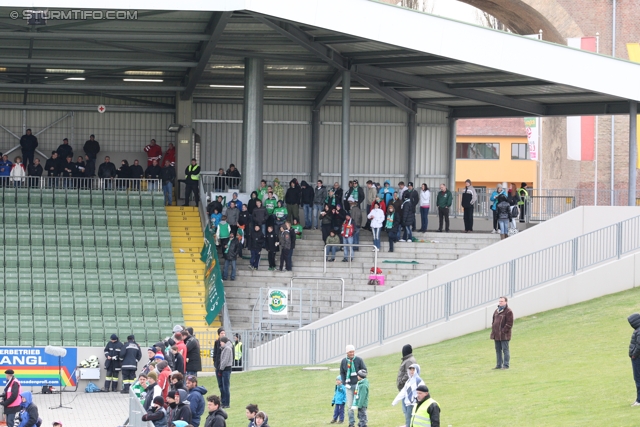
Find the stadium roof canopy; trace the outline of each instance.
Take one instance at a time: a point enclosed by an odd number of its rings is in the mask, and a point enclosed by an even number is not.
[[[265,103],[321,105],[340,102],[340,83],[343,70],[352,70],[351,104],[355,105],[394,105],[408,112],[420,107],[449,110],[452,117],[551,116],[602,114],[629,114],[629,101],[640,101],[640,65],[614,58],[366,0],[191,0],[185,3],[166,0],[93,0],[90,5],[80,0],[38,0],[38,10],[49,10],[46,25],[29,25],[27,10],[34,10],[31,0],[5,0],[0,10],[0,94],[23,94],[26,103],[28,93],[74,93],[128,99],[148,105],[150,97],[174,96],[206,102],[243,102],[244,58],[263,58],[265,62]],[[155,102],[161,107],[174,108],[172,104]]]

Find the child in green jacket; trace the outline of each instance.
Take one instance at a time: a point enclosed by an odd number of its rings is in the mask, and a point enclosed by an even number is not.
[[[296,235],[296,239],[301,239],[302,237],[303,228],[301,224],[300,226],[298,219],[296,218],[293,219],[293,224],[291,227],[294,231]]]
[[[287,208],[283,206],[283,201],[278,199],[277,203],[277,207],[274,209],[273,214],[275,217],[275,223],[274,221],[275,229],[277,230],[285,223],[288,213],[288,212]]]
[[[369,389],[369,383],[367,379],[367,370],[362,369],[357,372],[358,381],[354,395],[352,410],[358,410],[358,427],[366,427],[368,422],[367,417],[367,413]]]

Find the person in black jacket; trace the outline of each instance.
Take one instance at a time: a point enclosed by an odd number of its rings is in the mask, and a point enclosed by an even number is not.
[[[131,385],[135,382],[137,365],[142,356],[139,345],[135,341],[134,335],[129,335],[127,338],[127,342],[123,347],[120,358],[122,362],[121,369],[122,369],[123,387],[122,394],[127,394]]]
[[[128,181],[131,177],[131,171],[127,159],[122,160],[120,168],[119,167],[117,171],[118,185],[118,190],[128,190]]]
[[[59,176],[61,172],[61,164],[56,151],[54,151],[49,159],[46,161],[44,169],[47,171],[47,177],[55,177],[49,179],[48,186],[52,187],[57,186],[57,180],[58,179],[54,178]]]
[[[636,387],[636,398],[632,406],[640,406],[640,314],[634,313],[627,318],[630,325],[634,330],[632,334],[629,349],[629,356],[631,360],[634,380]]]
[[[409,182],[407,186],[407,190],[404,192],[409,194],[409,198],[411,201],[414,211],[414,218],[412,228],[412,232],[416,232],[416,226],[417,222],[415,218],[415,211],[420,202],[420,195],[418,191],[414,189],[413,182]]]
[[[193,193],[195,201],[196,206],[198,206],[199,202],[200,195],[198,186],[199,182],[199,177],[201,168],[197,163],[197,161],[194,157],[191,161],[190,165],[187,166],[185,170],[185,202],[183,206],[189,206],[190,199],[191,193]]]
[[[228,177],[226,181],[227,181],[227,185],[229,189],[235,189],[239,188],[241,175],[239,171],[236,168],[234,164],[230,164],[229,168],[226,172],[225,176]]]
[[[94,134],[90,135],[90,139],[85,142],[83,149],[85,153],[89,158],[95,162],[97,159],[97,155],[100,151],[100,147],[99,142],[95,140]]]
[[[250,268],[253,270],[257,270],[259,266],[260,257],[260,253],[262,249],[265,245],[265,237],[261,229],[261,225],[254,222],[254,230],[250,234],[249,248],[251,253]],[[254,212],[254,221],[255,219],[255,215],[258,208]]]
[[[161,169],[162,187],[166,207],[172,205],[173,188],[176,176],[175,167],[171,166],[170,160],[165,160],[165,166]]]
[[[301,199],[302,191],[301,187],[297,184],[297,180],[294,179],[289,182],[290,187],[287,190],[285,196],[285,202],[288,214],[287,219],[290,222],[292,222],[294,217],[299,219],[299,207],[301,203]]]
[[[145,177],[149,180],[148,183],[148,191],[157,191],[158,187],[158,182],[161,178],[162,173],[162,169],[159,165],[157,160],[153,158],[152,165],[148,166],[145,172]]]
[[[223,249],[222,247],[225,260],[225,262],[222,274],[222,279],[225,280],[228,278],[229,266],[231,266],[231,273],[230,280],[235,282],[236,270],[236,262],[239,251],[240,244],[238,240],[233,232],[231,232],[229,240]]]
[[[210,202],[207,206],[207,212],[210,216],[216,209],[218,213],[221,213],[223,209],[223,196],[219,195],[214,201]]]
[[[89,156],[85,156],[85,171],[84,173],[85,177],[89,178],[93,178],[95,175],[95,161],[90,158]]]
[[[412,228],[415,222],[415,207],[412,203],[410,197],[410,193],[406,190],[403,195],[404,200],[401,206],[402,215],[403,237],[398,241],[405,242],[412,242]]]
[[[105,358],[105,365],[106,371],[105,382],[103,391],[107,392],[112,391],[117,391],[118,387],[118,379],[121,368],[121,352],[123,348],[123,344],[118,339],[117,334],[112,334],[109,341],[106,345],[104,350]]]
[[[221,400],[219,396],[214,395],[210,395],[207,399],[207,407],[209,414],[206,419],[205,423],[205,427],[226,427],[226,420],[228,416],[225,411],[221,407]]]
[[[389,241],[389,252],[393,252],[394,247],[394,243],[398,241],[398,233],[400,222],[397,214],[393,205],[391,204],[387,209],[386,218],[384,223],[384,227],[387,232]]]
[[[111,189],[113,186],[113,180],[116,178],[117,172],[116,168],[114,164],[110,162],[110,156],[105,156],[105,162],[100,165],[98,169],[98,177],[104,182],[103,189]]]
[[[197,376],[197,372],[202,371],[202,365],[200,351],[200,344],[198,339],[194,336],[193,328],[189,327],[182,331],[183,340],[187,349],[186,366],[186,375],[192,375]]]
[[[39,188],[41,179],[43,172],[43,168],[38,158],[35,158],[33,164],[29,166],[28,173],[30,186],[33,188]]]
[[[312,229],[314,196],[315,196],[314,190],[304,179],[301,183],[301,204],[303,208],[304,216],[304,229]]]
[[[15,378],[13,369],[9,369],[4,371],[6,378],[6,384],[2,395],[3,399],[0,403],[4,408],[3,411],[6,417],[7,426],[12,426],[17,413],[20,409],[20,405],[14,404],[15,401],[20,398],[19,392],[21,387],[20,382]]]
[[[68,188],[74,188],[74,181],[67,178],[72,178],[75,169],[75,164],[72,160],[72,156],[67,156],[62,165],[61,176],[68,179],[63,179],[63,187]]]
[[[21,137],[20,142],[21,150],[25,168],[28,168],[32,163],[33,165],[35,151],[38,146],[38,141],[36,136],[32,134],[31,129],[27,129],[26,134]]]
[[[130,167],[130,171],[131,177],[134,181],[133,181],[131,186],[132,190],[140,190],[140,180],[144,178],[144,171],[143,167],[139,164],[139,160],[135,159],[133,163]]]
[[[267,233],[265,239],[266,248],[268,255],[269,271],[276,271],[276,252],[279,252],[279,237],[277,233],[275,233],[273,227],[269,226],[267,229]]]
[[[142,415],[142,421],[152,421],[154,425],[163,426],[167,426],[167,414],[164,408],[164,400],[162,396],[157,396],[153,398],[153,402],[148,409],[146,414]],[[149,387],[153,387],[156,385],[154,384]]]
[[[73,157],[73,150],[69,143],[68,139],[64,138],[62,143],[56,150],[60,158],[65,159],[69,156]]]
[[[266,229],[266,224],[268,217],[266,208],[262,206],[262,201],[256,199],[256,206],[253,211],[251,216],[252,220],[253,227],[258,226],[263,234],[264,236]]]

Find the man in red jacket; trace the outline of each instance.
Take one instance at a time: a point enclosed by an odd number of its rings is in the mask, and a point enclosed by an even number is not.
[[[510,359],[509,344],[511,337],[511,332],[514,320],[512,311],[507,304],[507,296],[500,297],[498,307],[493,315],[492,330],[490,337],[495,343],[497,362],[495,369],[509,369]]]
[[[152,166],[153,160],[161,161],[162,157],[162,150],[160,146],[156,144],[156,140],[151,138],[150,145],[145,146],[144,150],[147,154],[148,158],[148,166]]]

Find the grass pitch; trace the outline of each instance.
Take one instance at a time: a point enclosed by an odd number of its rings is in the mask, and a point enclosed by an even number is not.
[[[640,407],[630,407],[636,396],[628,350],[632,330],[626,319],[631,313],[640,311],[640,289],[634,289],[583,303],[515,320],[511,345],[511,370],[494,372],[495,352],[487,330],[413,350],[422,371],[422,376],[442,410],[442,426],[537,426],[640,426]],[[302,371],[301,367],[287,367],[235,374],[231,377],[231,405],[227,426],[246,426],[245,405],[255,403],[268,414],[271,427],[315,426],[329,424],[332,417],[331,403],[337,371]],[[395,382],[402,349],[398,348],[398,354],[365,360],[369,371],[370,388],[369,427],[396,427],[404,424],[401,407],[390,405],[397,392]],[[215,377],[200,379],[210,393],[218,393]]]

